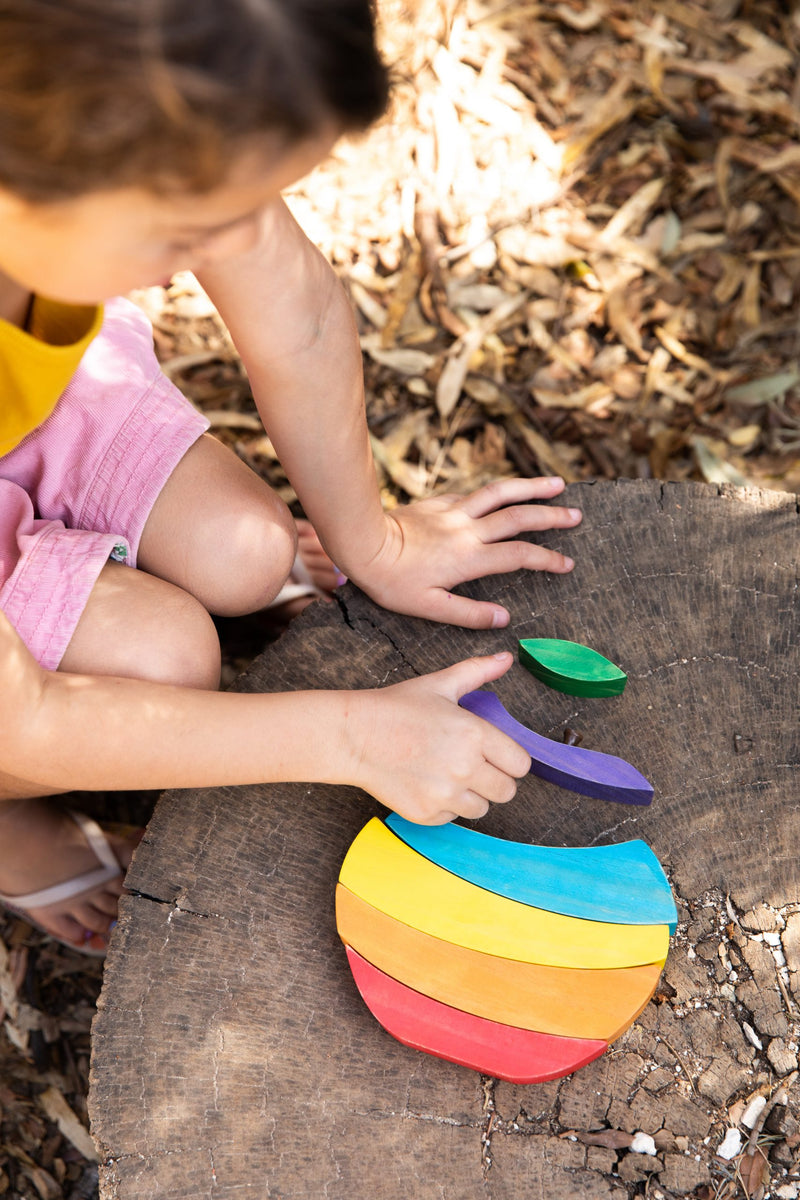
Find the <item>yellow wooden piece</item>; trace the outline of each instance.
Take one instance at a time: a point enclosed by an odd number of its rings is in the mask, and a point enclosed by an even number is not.
[[[339,884],[336,890],[336,917],[339,936],[372,965],[412,989],[459,1010],[503,1024],[554,1035],[613,1041],[632,1024],[649,1000],[660,978],[663,962],[613,970],[590,970],[545,966],[488,955],[433,938],[380,912]]]
[[[448,872],[413,851],[377,819],[372,819],[354,840],[343,863],[338,881],[366,902],[395,919],[442,940],[504,958],[553,966],[599,969],[621,968],[660,962],[666,958],[669,942],[668,926],[611,924],[570,917],[528,906],[484,890]]]

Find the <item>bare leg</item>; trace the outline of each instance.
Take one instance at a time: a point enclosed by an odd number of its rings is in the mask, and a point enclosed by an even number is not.
[[[332,591],[337,582],[336,571],[308,521],[295,522],[286,505],[259,477],[217,440],[206,434],[191,447],[165,486],[144,528],[139,553],[139,566],[154,575],[170,581],[197,597],[209,611],[221,616],[236,616],[261,610],[273,600],[289,576],[298,551],[315,585],[323,591]]]
[[[175,586],[116,563],[109,563],[102,571],[64,657],[62,669],[80,673],[117,675],[212,689],[218,686],[220,662],[215,628],[203,606]],[[42,798],[49,790],[33,781],[0,774],[0,892],[13,897],[30,893],[76,877],[96,867],[98,863],[77,826],[57,804]],[[108,929],[116,914],[122,879],[115,879],[59,905],[27,910],[36,922],[62,940],[100,950],[104,946]],[[123,869],[129,864],[137,839],[110,836],[110,841]]]
[[[198,599],[208,611],[221,616],[237,616],[263,609],[276,595],[290,574],[297,546],[297,532],[289,510],[280,498],[234,454],[207,434],[195,443],[177,466],[151,512],[141,538],[138,565],[151,574],[175,584]]]
[[[139,571],[111,562],[103,569],[61,663],[62,671],[132,677],[208,689],[218,688],[220,665],[219,643],[209,612],[236,616],[268,605],[284,583],[294,562],[298,534],[287,507],[255,474],[212,437],[203,437],[186,453],[163,490],[146,523],[139,550]],[[36,781],[0,775],[0,892],[13,896],[44,888],[92,869],[97,863],[76,826],[58,806],[41,798],[47,792]],[[116,881],[54,909],[30,910],[34,920],[61,938],[80,944],[87,929],[97,936],[89,945],[100,945],[116,910],[121,884]],[[320,578],[333,569],[309,526],[302,535]],[[114,847],[124,867],[129,862],[134,845],[118,840]]]

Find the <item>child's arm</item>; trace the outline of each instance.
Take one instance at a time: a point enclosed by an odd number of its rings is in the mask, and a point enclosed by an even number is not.
[[[508,624],[508,613],[499,605],[453,596],[450,589],[468,580],[523,568],[563,572],[571,570],[572,562],[556,552],[514,539],[521,532],[574,526],[581,518],[575,510],[533,505],[529,501],[554,498],[564,487],[562,480],[514,480],[493,484],[468,497],[438,497],[386,514],[382,511],[365,421],[361,351],[349,301],[330,266],[302,232],[281,201],[265,210],[260,244],[248,254],[207,268],[199,276],[230,330],[246,366],[257,403],[277,453],[329,555],[342,570],[378,602],[397,611],[476,628]]]
[[[490,802],[508,801],[516,791],[515,779],[527,773],[531,762],[525,751],[492,726],[457,706],[459,696],[505,673],[511,663],[512,655],[467,660],[442,672],[381,689],[360,692],[312,691],[263,695],[208,692],[114,677],[82,676],[41,670],[0,612],[0,793],[9,777],[40,785],[43,791],[185,788],[265,782],[327,782],[357,785],[413,821],[435,824],[457,816],[482,817]]]

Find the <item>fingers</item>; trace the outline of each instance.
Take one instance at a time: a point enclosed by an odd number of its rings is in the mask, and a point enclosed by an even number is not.
[[[505,804],[513,799],[517,791],[517,779],[494,766],[489,762],[485,762],[483,766],[476,771],[471,781],[473,787],[464,791],[453,805],[453,810],[442,811],[426,821],[425,824],[443,824],[458,817],[473,820],[479,819],[485,816],[492,804]],[[531,760],[523,753],[529,765]]]
[[[463,498],[460,503],[463,511],[473,518],[480,518],[503,507],[538,500],[550,499],[562,492],[565,486],[564,480],[559,477],[545,477],[547,478],[501,480],[492,482]]]
[[[427,677],[434,685],[436,691],[455,703],[465,694],[501,677],[508,671],[514,660],[513,655],[509,652],[505,651],[492,655],[472,657]]]
[[[458,596],[443,589],[436,589],[429,594],[427,607],[419,614],[430,620],[476,630],[481,629],[503,628],[508,625],[510,618],[509,613],[502,606]]]
[[[472,780],[472,792],[489,804],[505,804],[512,800],[516,794],[518,785],[517,779],[511,774],[495,766],[487,760],[483,767],[476,771]]]
[[[459,806],[459,815],[465,819],[470,819],[474,820],[479,819],[486,815],[490,807],[489,801],[474,792],[465,792]]]
[[[483,547],[481,554],[481,575],[490,575],[512,573],[521,569],[542,571],[554,574],[567,574],[574,568],[574,560],[558,551],[551,550],[525,541],[507,541]]]
[[[484,732],[484,753],[487,763],[501,774],[514,782],[514,791],[506,798],[511,799],[516,792],[516,781],[523,778],[530,772],[532,760],[527,751],[510,737],[481,718],[475,718],[483,721],[484,726],[488,727]],[[497,802],[505,802],[505,799],[498,796]]]
[[[574,569],[574,560],[558,552],[523,541],[512,541],[480,547],[480,564],[475,562],[471,570],[463,570],[464,580],[493,575],[509,574],[521,569],[545,571],[554,574],[566,574]],[[471,629],[497,629],[506,627],[511,620],[508,611],[500,605],[457,595],[443,588],[434,588],[426,592],[426,604],[416,609],[416,614],[430,620]]]
[[[582,518],[581,510],[557,506],[527,505],[513,505],[487,515],[479,520],[479,530],[482,540],[487,543],[502,541],[526,532],[538,532],[550,529],[571,528],[579,524]]]
[[[531,766],[531,759],[528,753],[510,737],[482,718],[463,712],[463,715],[478,733],[479,743],[471,743],[472,754],[477,757],[477,762],[468,779],[468,788],[458,806],[459,815],[469,817],[483,816],[491,803],[508,803],[517,792],[517,781],[527,775]],[[503,676],[514,661],[512,653],[502,652],[494,655],[477,657],[462,661],[432,677],[436,682],[438,691],[455,703],[466,693]]]

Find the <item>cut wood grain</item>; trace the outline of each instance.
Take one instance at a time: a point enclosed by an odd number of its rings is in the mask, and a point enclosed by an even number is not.
[[[486,1171],[481,1152],[488,1129],[483,1092],[474,1073],[408,1049],[387,1036],[368,1013],[353,983],[335,925],[333,898],[341,861],[357,833],[380,806],[354,788],[297,784],[187,791],[163,796],[135,858],[106,970],[95,1034],[90,1112],[101,1151],[102,1200],[237,1200],[241,1197],[322,1196],[332,1200],[402,1200],[439,1195],[505,1200],[538,1191],[570,1200],[582,1194],[610,1195],[618,1185],[586,1167],[586,1147],[532,1132],[560,1098],[561,1120],[657,1128],[665,1118],[662,1101],[641,1089],[629,1107],[642,1062],[635,1053],[606,1056],[565,1081],[497,1092],[508,1120]],[[797,603],[798,506],[795,496],[707,484],[606,483],[570,485],[565,502],[583,508],[584,523],[568,537],[576,568],[568,577],[525,574],[475,581],[464,592],[505,602],[512,616],[508,630],[471,632],[383,613],[350,586],[335,605],[313,605],[237,684],[239,690],[278,691],[309,687],[372,687],[440,668],[476,653],[515,650],[517,638],[552,636],[615,649],[629,677],[625,693],[614,700],[568,697],[543,687],[531,702],[531,677],[518,665],[494,685],[504,704],[554,739],[566,725],[581,731],[586,745],[645,763],[655,790],[652,806],[620,808],[565,792],[530,774],[512,803],[494,806],[479,828],[497,837],[557,846],[588,846],[640,837],[652,847],[680,898],[693,902],[717,888],[740,910],[800,903],[797,857],[797,681],[800,676],[800,614]],[[648,1005],[634,1027],[642,1047],[676,1041],[704,1012],[675,1016],[668,1002]],[[711,1118],[694,1096],[672,1098],[668,1129],[703,1141]],[[731,1014],[722,1025],[733,1040],[713,1053],[753,1054]],[[697,1036],[711,1046],[719,1022],[708,1012]],[[678,967],[702,970],[675,952],[674,986],[683,986]],[[564,549],[564,531],[534,539]],[[698,976],[687,996],[707,994]],[[687,1065],[701,1056],[686,1042]]]

